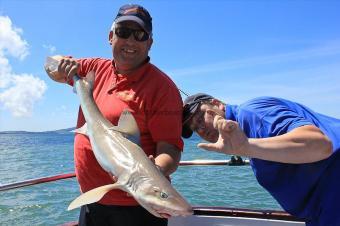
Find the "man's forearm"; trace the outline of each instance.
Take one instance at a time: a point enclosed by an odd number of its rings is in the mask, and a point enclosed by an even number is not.
[[[171,144],[169,144],[165,142],[159,142],[157,145],[157,154],[155,159],[155,163],[160,169],[164,175],[168,176],[174,172],[175,172],[178,167],[181,156],[181,151],[175,146]]]
[[[332,143],[317,127],[313,126],[304,126],[295,129],[290,132],[286,134],[274,137],[257,139],[249,139],[249,144],[246,152],[249,157],[272,161],[287,163],[309,163],[319,161],[327,158],[331,155],[332,151]]]

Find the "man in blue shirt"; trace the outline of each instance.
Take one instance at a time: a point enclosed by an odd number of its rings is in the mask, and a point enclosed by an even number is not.
[[[183,111],[183,126],[182,137],[189,138],[195,131],[200,137],[212,143],[199,143],[198,147],[211,151],[234,155],[248,156],[251,160],[251,166],[258,181],[279,203],[285,211],[306,221],[307,226],[340,226],[340,178],[340,120],[317,113],[300,104],[280,98],[266,97],[255,98],[240,105],[227,105],[207,94],[200,93],[186,98]]]

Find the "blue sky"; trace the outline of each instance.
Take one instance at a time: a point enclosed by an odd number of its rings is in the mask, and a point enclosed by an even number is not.
[[[304,104],[319,112],[340,118],[340,1],[301,1],[295,0],[269,1],[243,0],[235,1],[199,1],[180,0],[166,1],[95,1],[57,0],[53,1],[35,0],[0,0],[0,131],[13,130],[40,131],[68,128],[75,125],[79,103],[77,97],[72,91],[71,87],[51,81],[44,71],[43,67],[46,56],[59,54],[77,57],[102,57],[111,58],[111,51],[108,41],[108,32],[119,7],[126,3],[138,3],[146,7],[153,17],[154,41],[150,54],[152,63],[168,74],[175,82],[179,88],[188,93],[206,92],[228,103],[239,104],[254,97],[266,95],[287,98]]]

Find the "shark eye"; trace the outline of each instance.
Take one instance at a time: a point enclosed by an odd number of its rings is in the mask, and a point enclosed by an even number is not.
[[[160,192],[160,196],[163,200],[164,199],[168,198],[168,195],[164,192]]]

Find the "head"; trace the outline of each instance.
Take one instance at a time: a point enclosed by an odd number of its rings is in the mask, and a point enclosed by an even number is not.
[[[139,5],[129,4],[121,7],[112,25],[109,35],[109,42],[112,47],[113,56],[117,70],[121,73],[128,73],[140,67],[146,60],[153,41],[152,36],[152,18],[146,9]]]
[[[190,138],[194,131],[202,138],[210,142],[216,142],[219,134],[217,129],[214,128],[213,124],[215,115],[218,115],[225,118],[225,104],[211,96],[203,93],[199,93],[188,97],[184,100],[183,115],[182,138]]]
[[[193,211],[191,205],[177,192],[166,178],[157,170],[157,173],[150,175],[152,176],[145,177],[138,175],[138,179],[144,178],[143,180],[139,180],[138,186],[135,187],[136,190],[132,192],[134,197],[139,203],[141,205],[151,213],[157,217],[161,217],[165,215],[176,216],[185,216],[192,215]]]

